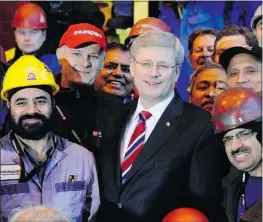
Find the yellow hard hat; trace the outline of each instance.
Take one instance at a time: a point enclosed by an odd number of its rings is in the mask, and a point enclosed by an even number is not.
[[[3,88],[1,92],[1,99],[8,101],[8,91],[18,88],[22,87],[26,87],[44,85],[51,86],[53,95],[55,95],[59,90],[59,85],[56,84],[54,77],[52,73],[48,67],[34,56],[32,55],[24,55],[19,58],[7,71],[3,83]]]

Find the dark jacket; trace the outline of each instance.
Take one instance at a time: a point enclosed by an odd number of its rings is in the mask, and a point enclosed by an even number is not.
[[[219,147],[217,139],[214,133],[210,114],[199,108],[183,101],[177,93],[174,98],[165,110],[133,165],[127,176],[125,183],[121,185],[120,154],[120,149],[121,139],[118,147],[106,150],[101,157],[102,188],[101,197],[101,204],[98,216],[97,221],[109,222],[114,221],[143,221],[160,222],[165,215],[174,209],[181,207],[193,207],[203,212],[212,221],[218,221],[222,222],[221,217],[224,212],[220,204],[221,197],[223,196],[221,182],[223,175],[222,169],[224,169],[222,162],[225,157],[224,150]],[[136,108],[136,103],[131,105],[130,113],[126,120],[128,120],[134,112]],[[123,131],[127,125],[123,124]]]
[[[65,89],[61,88],[59,92],[55,96],[55,105],[53,117],[53,132],[58,135],[67,139],[73,142],[80,143],[76,137],[72,132],[72,129],[80,139],[82,144],[91,151],[96,153],[105,148],[113,146],[117,143],[120,130],[119,126],[123,121],[122,117],[123,113],[123,105],[120,99],[119,99],[114,96],[101,92],[97,92],[91,87],[84,87],[77,89]],[[61,111],[65,117],[67,120],[62,120]]]
[[[236,222],[237,218],[237,211],[241,192],[241,188],[240,190],[241,185],[243,172],[232,166],[230,169],[229,174],[225,177],[223,178],[222,182],[224,189],[224,204],[225,212],[227,216],[229,222]]]

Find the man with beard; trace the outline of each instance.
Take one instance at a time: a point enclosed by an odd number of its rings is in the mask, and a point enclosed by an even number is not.
[[[251,90],[246,88],[234,88],[226,91],[216,98],[213,110],[213,116],[215,128],[215,133],[218,134],[222,141],[222,145],[224,145],[227,156],[232,165],[229,173],[223,180],[223,184],[225,192],[225,208],[227,217],[229,222],[233,222],[240,221],[244,222],[251,221],[262,221],[262,205],[261,201],[262,197],[262,111],[261,106],[262,104],[261,97]]]
[[[107,51],[103,69],[99,73],[94,85],[96,90],[103,91],[107,93],[112,94],[122,99],[123,99],[123,103],[127,103],[133,100],[135,97],[133,90],[133,78],[130,73],[130,54],[128,49],[125,45],[117,43],[110,43],[107,47]]]
[[[82,218],[88,217],[87,221],[93,220],[98,209],[100,201],[96,168],[93,155],[83,147],[73,143],[54,134],[51,130],[52,113],[54,104],[53,96],[58,92],[59,87],[55,82],[53,75],[49,69],[41,62],[33,56],[27,55],[19,58],[8,70],[5,77],[1,94],[2,99],[6,101],[9,109],[11,120],[11,132],[0,140],[1,164],[1,172],[0,183],[1,195],[0,199],[1,203],[0,221],[7,221],[13,209],[20,207],[36,205],[46,205],[54,208],[62,212],[73,221],[82,221]]]
[[[119,130],[117,128],[120,118],[119,114],[123,114],[121,100],[112,95],[102,92],[95,91],[94,87],[94,83],[98,73],[103,68],[106,46],[106,42],[104,34],[102,30],[94,26],[87,23],[78,23],[70,26],[61,39],[57,51],[57,55],[62,68],[62,73],[58,77],[57,81],[61,87],[59,92],[55,95],[56,105],[56,112],[54,113],[53,130],[57,134],[72,141],[83,145],[95,153],[99,152],[105,146],[106,148],[116,143]]]
[[[191,103],[211,113],[214,102],[215,97],[219,95],[224,91],[227,89],[227,78],[226,73],[222,66],[218,64],[210,63],[212,64],[206,64],[201,66],[193,73],[192,78],[190,85],[188,89],[190,93],[190,103]]]

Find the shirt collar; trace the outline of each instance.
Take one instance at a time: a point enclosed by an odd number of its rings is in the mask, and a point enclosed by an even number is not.
[[[53,149],[55,149],[55,145],[57,140],[57,138],[53,133],[49,133],[48,138],[47,148],[48,147],[50,148],[47,151],[47,153],[53,153]],[[15,136],[23,152],[26,152],[23,150],[27,149],[28,152],[31,153],[35,151],[36,152],[34,149],[25,143],[23,141],[19,136],[15,134]]]
[[[141,111],[146,111],[150,112],[155,119],[159,119],[163,113],[164,111],[167,107],[174,97],[175,94],[173,90],[172,93],[164,100],[158,103],[149,109],[144,109],[141,103],[140,96],[139,98],[137,107],[134,114],[132,118],[132,120],[136,120],[138,117]]]

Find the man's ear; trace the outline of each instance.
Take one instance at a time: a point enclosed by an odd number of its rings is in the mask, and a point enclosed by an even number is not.
[[[61,46],[63,47],[57,48],[56,53],[58,60],[61,60],[59,59],[64,58],[65,48],[65,46]]]
[[[176,69],[175,73],[176,72],[175,82],[177,82],[180,76],[181,69],[181,65],[176,65],[175,69]]]
[[[135,63],[134,59],[130,59],[130,73],[133,78],[134,78],[135,67]]]
[[[55,101],[55,98],[52,98],[52,106],[54,109],[56,105]]]
[[[10,111],[10,102],[9,101],[5,104],[7,104],[7,107]]]
[[[45,31],[44,29],[43,32],[44,41],[46,41],[47,33],[46,29]]]
[[[187,54],[188,59],[191,61],[191,55],[190,50]]]
[[[102,69],[103,69],[106,55],[106,52],[103,50],[102,50],[99,56],[99,67],[98,68],[100,72]]]

